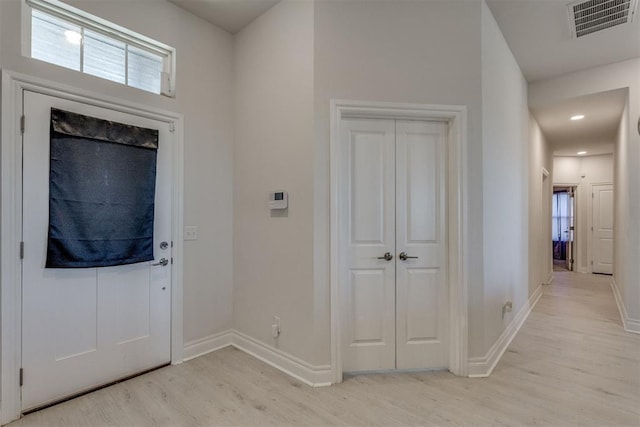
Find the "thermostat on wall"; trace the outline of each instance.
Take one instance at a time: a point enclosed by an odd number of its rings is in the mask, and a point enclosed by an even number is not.
[[[288,209],[288,194],[286,191],[282,191],[278,190],[270,193],[269,198],[269,208],[273,210]]]

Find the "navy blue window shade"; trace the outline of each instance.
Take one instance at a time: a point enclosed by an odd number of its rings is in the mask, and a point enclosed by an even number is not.
[[[49,223],[46,268],[79,268],[123,265],[153,260],[154,205],[158,140],[158,131],[119,123],[52,108],[50,128],[50,162]]]

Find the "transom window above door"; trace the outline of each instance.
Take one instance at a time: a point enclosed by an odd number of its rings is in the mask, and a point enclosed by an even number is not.
[[[25,0],[24,6],[28,13],[24,26],[23,37],[26,42],[24,55],[39,60],[150,92],[172,97],[175,89],[175,49],[171,47],[55,0]]]

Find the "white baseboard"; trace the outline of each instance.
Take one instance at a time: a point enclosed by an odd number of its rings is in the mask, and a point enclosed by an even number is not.
[[[633,333],[640,334],[640,320],[636,319],[629,318],[625,305],[614,277],[611,277],[611,281],[610,283],[615,299],[621,318],[623,325],[625,331]]]
[[[545,284],[549,284],[548,285],[552,284],[552,283],[554,279],[554,274],[553,270],[551,270],[548,275],[547,280]]]
[[[234,330],[234,340],[233,345],[243,351],[297,379],[308,385],[316,387],[331,385],[332,381],[331,367],[328,365],[314,366],[302,360],[283,351],[267,345],[240,332]]]
[[[230,330],[186,343],[184,350],[184,361],[195,358],[231,345],[274,367],[308,385],[315,387],[332,385],[331,365],[314,366],[279,349],[267,345],[236,330]]]
[[[491,347],[485,356],[470,358],[468,368],[468,377],[488,377],[491,373],[514,338],[539,300],[542,294],[542,285],[538,287],[518,312],[514,318],[497,340]]]
[[[183,361],[187,361],[217,350],[232,344],[233,336],[233,330],[228,330],[220,333],[211,335],[203,338],[185,343],[183,355]]]

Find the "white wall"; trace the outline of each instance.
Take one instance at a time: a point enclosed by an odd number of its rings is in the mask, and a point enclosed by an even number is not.
[[[604,155],[577,157],[554,157],[553,180],[554,185],[577,184],[576,201],[576,253],[574,257],[575,265],[575,271],[586,273],[591,271],[591,245],[590,241],[591,233],[590,228],[592,213],[591,185],[601,183],[614,183],[614,169],[613,154]]]
[[[185,224],[199,226],[199,240],[185,242],[184,267],[184,342],[195,340],[229,328],[232,321],[232,143],[232,36],[166,1],[151,0],[98,2],[86,0],[68,0],[71,5],[177,48],[176,98],[172,99],[145,92],[21,56],[20,47],[20,35],[21,9],[19,0],[1,0],[0,5],[0,67],[6,69],[70,85],[104,95],[181,113],[185,115]]]
[[[285,0],[276,5],[235,36],[234,68],[236,75],[235,109],[234,254],[234,327],[240,332],[306,361],[314,360],[313,309],[313,12],[312,2]],[[289,192],[288,212],[272,214],[267,206],[268,192],[280,189]],[[275,341],[271,336],[271,325],[274,314],[281,318],[281,336]]]
[[[621,295],[624,306],[623,312],[625,325],[635,332],[640,333],[640,264],[638,260],[640,256],[640,171],[640,138],[636,127],[640,116],[640,59],[635,70],[638,85],[630,88],[628,101],[621,118],[615,146],[615,180],[614,195],[615,205],[614,276],[615,284]]]
[[[614,222],[614,276],[617,287],[627,312],[637,313],[630,317],[636,321],[640,320],[640,309],[634,311],[633,305],[634,291],[628,286],[621,286],[624,273],[620,274],[629,263],[638,264],[638,258],[631,258],[632,254],[622,249],[628,245],[629,230],[617,225],[630,223],[629,212],[625,195],[630,191],[629,182],[625,179],[626,171],[628,167],[626,159],[629,155],[629,104],[627,100],[619,125],[615,144],[614,157],[614,168],[616,184],[614,191],[614,209],[615,215]],[[636,286],[638,281],[638,276],[635,276]]]
[[[488,350],[500,335],[529,297],[528,259],[529,147],[529,113],[527,103],[527,84],[494,18],[486,4],[482,2],[482,145],[484,244],[484,351]],[[513,312],[502,317],[502,306],[508,301],[513,301]]]
[[[636,261],[640,258],[640,174],[640,136],[636,128],[640,110],[640,59],[630,60],[582,71],[530,84],[529,91],[530,107],[540,107],[546,105],[551,105],[570,98],[615,89],[628,88],[628,106],[622,126],[626,128],[626,132],[619,132],[615,155],[616,160],[615,181],[615,243],[614,253],[617,258],[614,267],[614,278],[621,293],[629,318],[640,320],[640,263]]]
[[[529,155],[530,159],[529,178],[529,291],[530,295],[540,284],[548,284],[553,273],[551,246],[551,203],[553,164],[552,152],[540,127],[533,115],[530,115]],[[545,176],[544,170],[550,174]]]
[[[329,300],[329,115],[331,98],[339,99],[464,105],[468,106],[468,208],[470,213],[468,232],[469,247],[470,347],[471,354],[483,354],[482,299],[483,276],[482,269],[482,118],[480,62],[480,3],[476,1],[430,1],[426,2],[394,1],[320,1],[315,3],[315,65],[314,94],[315,98],[314,197],[315,216],[314,241],[315,332],[317,340],[316,362],[326,363],[330,361],[329,344],[330,309]]]

